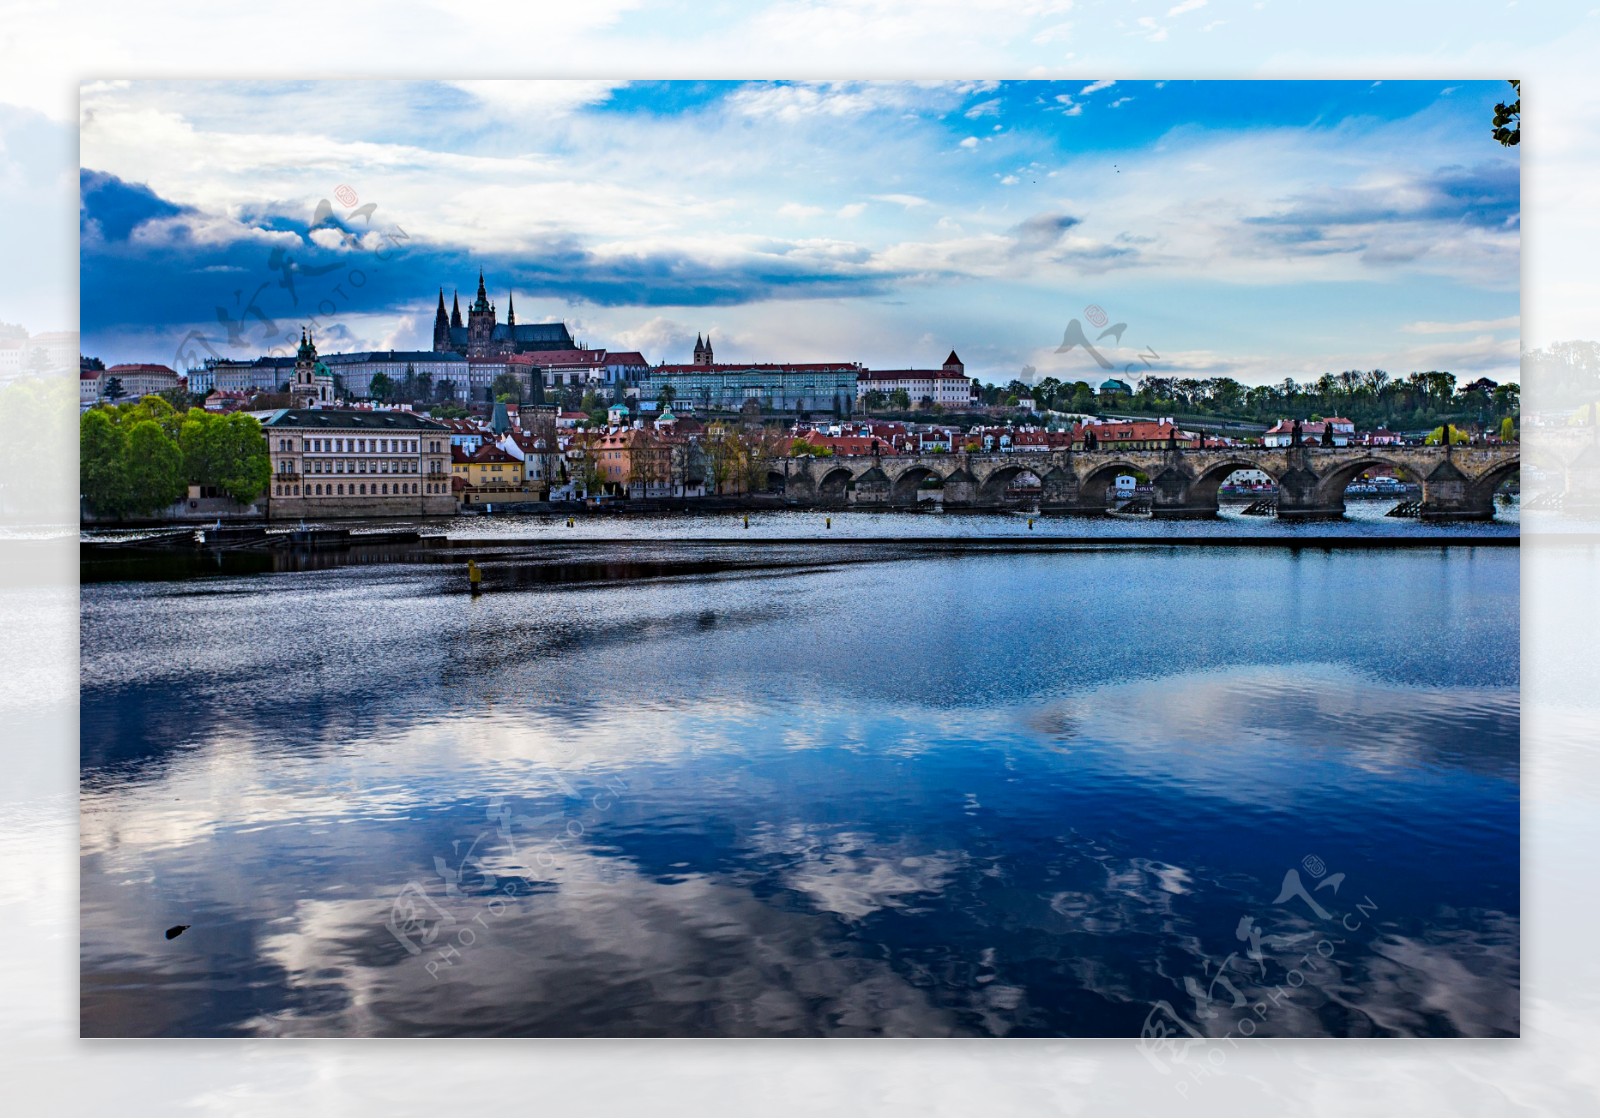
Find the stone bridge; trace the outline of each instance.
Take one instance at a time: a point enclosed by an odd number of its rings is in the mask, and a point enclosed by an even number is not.
[[[1343,515],[1345,487],[1365,470],[1381,466],[1422,487],[1422,517],[1432,519],[1487,519],[1492,517],[1494,490],[1520,466],[1518,444],[1497,447],[1243,447],[1204,449],[1118,450],[938,454],[776,458],[768,461],[768,487],[782,488],[792,503],[821,506],[915,507],[923,489],[942,488],[944,509],[1006,509],[1033,499],[1006,494],[1016,480],[1030,474],[1038,479],[1040,512],[1103,513],[1117,475],[1142,473],[1151,479],[1153,516],[1171,518],[1215,517],[1221,483],[1237,469],[1260,469],[1277,483],[1278,516],[1288,519],[1330,519]]]

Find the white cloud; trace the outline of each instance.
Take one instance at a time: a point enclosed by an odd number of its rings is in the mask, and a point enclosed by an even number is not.
[[[887,203],[900,205],[908,209],[921,206],[928,205],[928,200],[917,195],[900,193],[880,194],[870,196],[872,200]]]
[[[856,202],[841,206],[837,212],[837,215],[842,218],[855,218],[860,216],[867,208],[867,203]]]
[[[1406,333],[1427,334],[1468,333],[1513,329],[1520,328],[1520,316],[1515,315],[1493,320],[1472,320],[1461,322],[1416,321],[1401,326],[1400,330]]]
[[[778,207],[777,214],[781,217],[796,219],[807,219],[818,216],[825,212],[823,207],[790,202]]]
[[[1175,17],[1206,6],[1208,0],[1181,0],[1181,2],[1170,8],[1167,13],[1168,17]]]
[[[968,149],[975,148],[978,144],[978,139],[973,136],[968,136],[960,142],[959,146]]]
[[[999,98],[992,98],[978,103],[967,110],[963,115],[969,119],[976,119],[985,116],[999,116],[1001,102]]]
[[[449,81],[445,84],[470,94],[495,115],[517,118],[535,114],[547,117],[569,113],[606,100],[615,89],[627,83],[615,80],[563,81],[531,81],[515,79]]]
[[[1115,85],[1116,81],[1112,79],[1101,79],[1081,88],[1079,96],[1086,96]]]

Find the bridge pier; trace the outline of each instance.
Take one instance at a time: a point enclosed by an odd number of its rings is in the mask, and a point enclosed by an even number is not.
[[[1436,521],[1485,520],[1493,519],[1493,488],[1480,493],[1448,456],[1424,478],[1422,503],[1419,514],[1421,520]]]
[[[968,509],[977,505],[979,492],[979,484],[976,478],[963,464],[945,478],[943,488],[943,507],[948,510],[953,509]]]
[[[1156,519],[1207,519],[1217,516],[1216,504],[1199,501],[1193,491],[1195,479],[1175,461],[1152,478],[1151,516]]]
[[[1344,514],[1342,493],[1325,493],[1321,478],[1306,466],[1304,449],[1289,452],[1289,467],[1277,480],[1277,515],[1280,520],[1308,521],[1341,519]]]
[[[855,483],[854,504],[859,505],[884,506],[891,504],[892,490],[892,482],[876,462],[871,468],[857,478]]]

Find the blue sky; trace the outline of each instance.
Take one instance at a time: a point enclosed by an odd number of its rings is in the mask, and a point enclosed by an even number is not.
[[[1349,368],[1432,369],[1515,378],[1519,328],[1520,198],[1518,153],[1493,143],[1487,121],[1507,86],[1493,81],[1112,81],[1087,77],[1066,82],[89,82],[81,88],[81,323],[85,350],[110,360],[171,361],[196,330],[223,356],[254,356],[316,320],[323,349],[428,346],[438,287],[470,297],[481,265],[503,316],[512,289],[520,322],[565,320],[586,343],[642,350],[650,361],[686,361],[697,332],[711,331],[721,360],[859,360],[876,368],[936,364],[953,347],[982,378],[1104,376],[1083,351],[1055,354],[1067,322],[1095,304],[1127,329],[1101,349],[1114,364],[1172,376],[1233,376],[1252,384]],[[311,229],[322,199],[331,205],[321,228]]]

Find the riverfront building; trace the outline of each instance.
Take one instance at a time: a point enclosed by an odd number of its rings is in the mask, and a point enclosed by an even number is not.
[[[329,517],[443,515],[457,511],[450,483],[450,431],[437,421],[405,411],[349,411],[325,408],[290,408],[274,412],[261,422],[273,469],[267,497],[269,519],[280,520]]]

